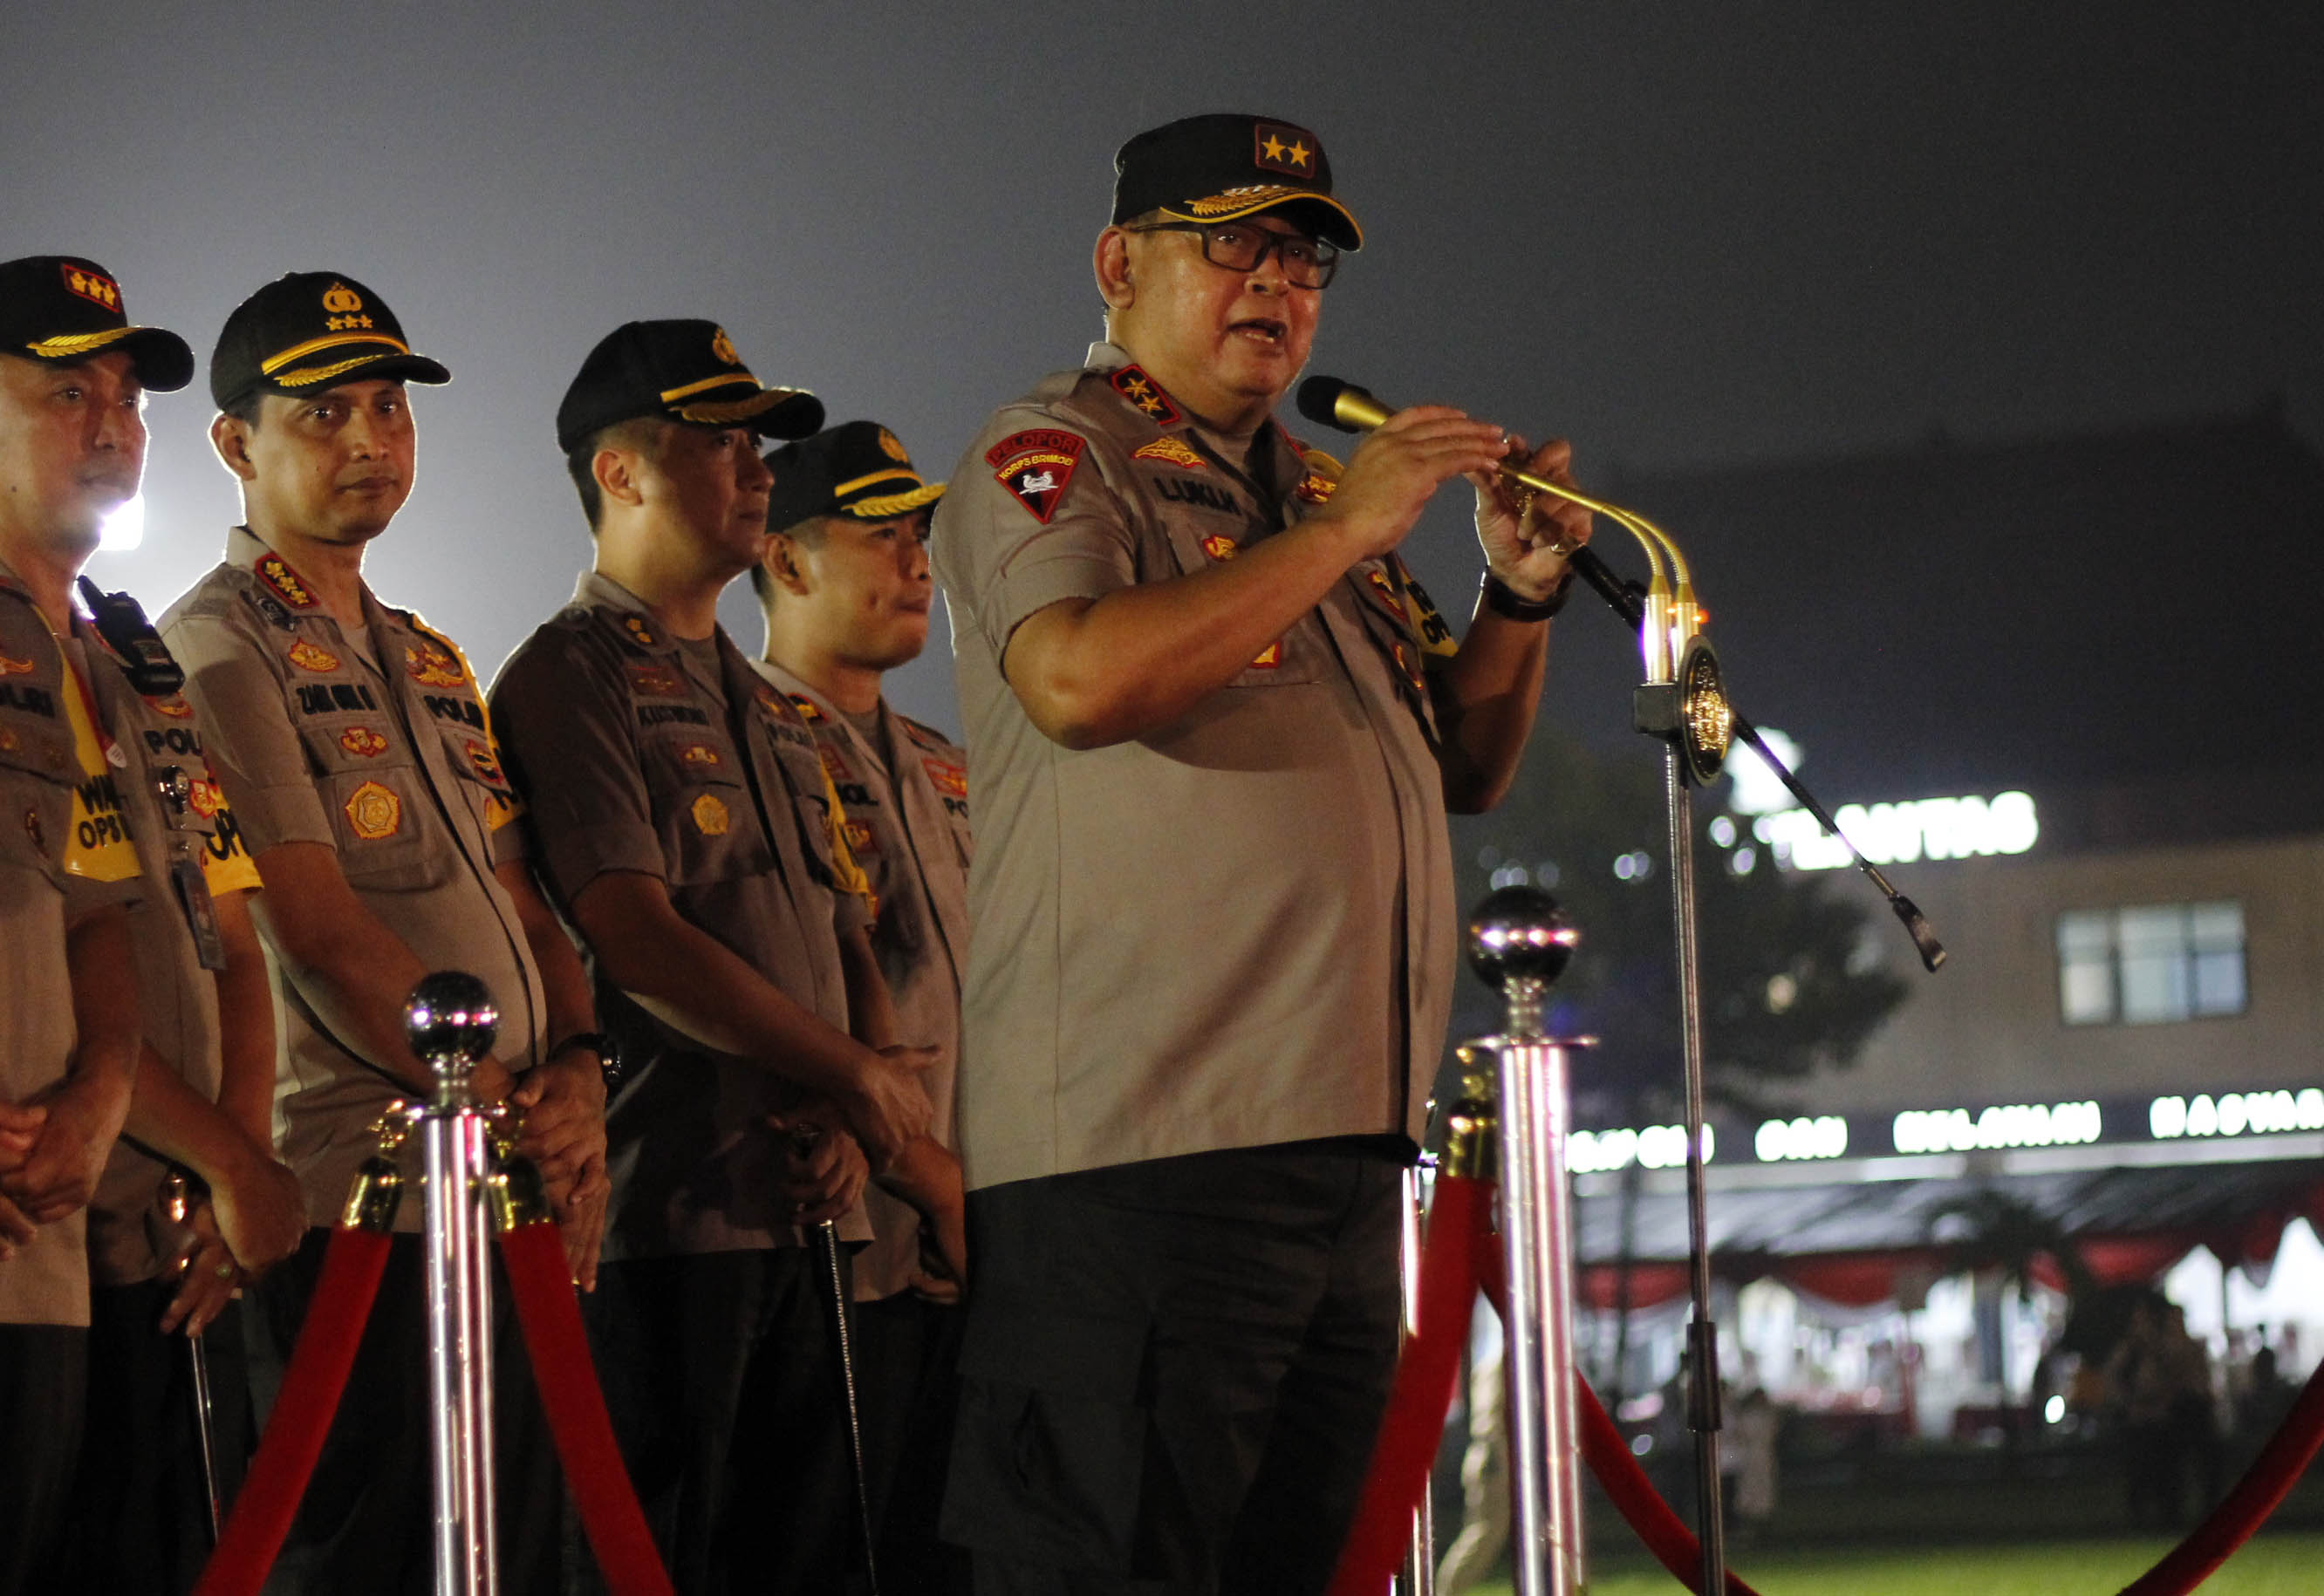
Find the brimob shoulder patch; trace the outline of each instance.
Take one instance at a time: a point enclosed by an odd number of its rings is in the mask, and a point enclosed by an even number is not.
[[[1133,458],[1163,462],[1194,470],[1208,470],[1208,463],[1201,454],[1175,436],[1166,436],[1144,445],[1133,452]]]
[[[1007,436],[986,452],[987,463],[994,467],[995,479],[1045,526],[1050,521],[1087,446],[1085,438],[1066,430],[1044,428],[1023,431]]]

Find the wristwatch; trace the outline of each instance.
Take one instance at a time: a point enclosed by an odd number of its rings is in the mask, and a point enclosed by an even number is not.
[[[600,1030],[573,1033],[562,1039],[545,1055],[544,1062],[553,1061],[572,1050],[585,1050],[598,1055],[604,1084],[610,1092],[619,1076],[622,1063],[616,1041],[613,1036]]]

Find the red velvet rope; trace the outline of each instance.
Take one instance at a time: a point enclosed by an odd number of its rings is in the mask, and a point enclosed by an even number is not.
[[[254,1596],[271,1570],[294,1517],[343,1393],[389,1254],[389,1234],[339,1227],[331,1234],[319,1279],[266,1429],[217,1546],[194,1590],[194,1596]]]
[[[1473,1179],[1441,1173],[1435,1180],[1421,1265],[1416,1328],[1401,1358],[1361,1496],[1328,1596],[1373,1596],[1383,1591],[1410,1541],[1415,1509],[1426,1485],[1454,1390],[1477,1292],[1474,1235],[1483,1227],[1492,1188]]]
[[[2272,1515],[2324,1444],[2324,1363],[2319,1363],[2285,1418],[2247,1471],[2211,1514],[2152,1568],[2122,1590],[2121,1596],[2183,1596],[2207,1578]]]
[[[604,1582],[613,1596],[670,1596],[672,1590],[619,1453],[589,1352],[561,1239],[553,1224],[540,1222],[518,1225],[500,1237],[517,1313],[552,1437]]]

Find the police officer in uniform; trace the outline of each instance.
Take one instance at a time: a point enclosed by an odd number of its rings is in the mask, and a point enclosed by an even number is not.
[[[625,1452],[681,1591],[836,1591],[846,1576],[853,1512],[846,1441],[817,1261],[799,1227],[844,1218],[850,1239],[869,1238],[859,1204],[866,1161],[911,1175],[930,1160],[922,1049],[890,1052],[895,1022],[867,940],[868,887],[841,834],[838,801],[798,708],[760,679],[715,620],[718,594],[764,553],[769,477],[754,440],[813,432],[823,413],[812,394],[760,384],[720,326],[706,320],[625,323],[591,350],[559,405],[556,429],[596,546],[571,604],[536,631],[503,666],[492,696],[553,895],[587,944],[626,1065],[609,1124],[616,1193],[607,1241],[606,1284],[591,1321]],[[814,1153],[795,1159],[794,1138],[821,1111]]]
[[[73,871],[136,870],[144,902],[129,922],[143,1039],[127,1116],[88,1208],[91,1380],[61,1584],[92,1591],[186,1588],[207,1555],[208,1533],[201,1418],[184,1343],[172,1331],[208,1332],[237,1283],[278,1261],[296,1246],[305,1221],[296,1179],[272,1154],[272,1014],[263,960],[242,895],[259,880],[205,760],[195,712],[178,689],[182,677],[134,601],[81,584],[95,607],[57,638],[68,668],[62,702],[86,777],[74,790]],[[173,388],[191,371],[191,354],[174,335],[131,332],[120,314],[118,286],[93,261],[39,256],[0,268],[0,277],[91,324],[78,336]],[[222,1484],[236,1476],[245,1399],[237,1321],[228,1317],[205,1338]],[[96,544],[77,536],[29,562],[69,582]],[[199,1183],[175,1215],[162,1209],[163,1159]],[[51,384],[82,379],[60,364]]]
[[[924,482],[895,434],[865,419],[829,429],[770,454],[770,548],[750,574],[768,628],[759,674],[789,697],[807,720],[846,811],[849,841],[872,887],[878,913],[871,934],[903,1035],[936,1047],[940,1056],[926,1076],[937,1137],[950,1143],[961,980],[968,947],[966,879],[971,855],[965,752],[937,730],[894,711],[881,693],[883,674],[917,657],[926,644],[934,592],[926,545],[931,511],[944,484]],[[964,1242],[960,1205],[950,1200],[935,1221],[875,1187],[866,1196],[875,1241],[854,1260],[855,1343],[866,1450],[880,1529],[878,1570],[884,1587],[918,1592],[965,1588],[965,1563],[935,1536],[953,1409]]]
[[[934,560],[949,601],[980,829],[958,1102],[976,1279],[962,1362],[964,1392],[944,1528],[974,1552],[978,1591],[1320,1591],[1342,1541],[1395,1361],[1399,1187],[1442,1049],[1457,952],[1445,811],[1488,806],[1511,780],[1532,717],[1569,548],[1587,521],[1511,501],[1492,473],[1512,454],[1553,474],[1567,463],[1562,443],[1528,453],[1494,427],[1435,406],[1401,411],[1359,446],[1346,468],[1298,445],[1272,417],[1305,362],[1326,285],[1361,236],[1313,132],[1268,117],[1207,115],[1141,133],[1118,152],[1113,212],[1093,253],[1110,340],[993,417],[955,472],[936,517]],[[1460,644],[1394,552],[1439,485],[1469,478],[1488,570],[1476,614]]]
[[[0,264],[0,1594],[57,1588],[54,1560],[82,1429],[89,1308],[85,1212],[130,1106],[140,1031],[129,911],[145,894],[108,784],[122,768],[89,695],[88,633],[71,600],[72,579],[98,542],[104,517],[137,491],[145,445],[143,392],[181,389],[192,375],[191,351],[173,334],[129,323],[116,280],[88,260],[43,255]]]
[[[404,384],[449,381],[444,366],[412,351],[395,316],[374,291],[344,273],[297,272],[267,284],[229,316],[210,361],[214,448],[241,485],[245,521],[228,534],[226,559],[173,606],[162,626],[207,733],[207,752],[241,825],[263,881],[254,908],[283,1001],[275,1110],[314,1225],[294,1258],[256,1289],[253,1357],[260,1381],[280,1375],[313,1290],[331,1223],[374,1141],[369,1127],[393,1101],[429,1089],[430,1073],[405,1043],[402,1008],[415,983],[430,969],[459,968],[484,979],[502,1012],[496,1054],[478,1069],[479,1095],[507,1097],[525,1112],[520,1147],[541,1165],[578,1280],[591,1281],[604,1199],[602,1050],[585,971],[534,883],[478,683],[458,647],[411,613],[383,604],[362,578],[363,555],[410,493],[417,442]],[[409,1200],[355,1368],[275,1577],[278,1588],[420,1591],[429,1588],[429,1415],[410,1395],[425,1387],[419,1203]],[[525,1359],[506,1320],[497,1364],[503,1589],[550,1590],[556,1578],[558,1491]]]

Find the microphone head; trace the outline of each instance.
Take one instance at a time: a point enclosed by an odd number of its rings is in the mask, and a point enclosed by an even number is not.
[[[1351,433],[1370,430],[1387,418],[1389,412],[1373,396],[1360,387],[1330,376],[1319,375],[1308,378],[1300,385],[1296,397],[1296,408],[1306,419]]]

